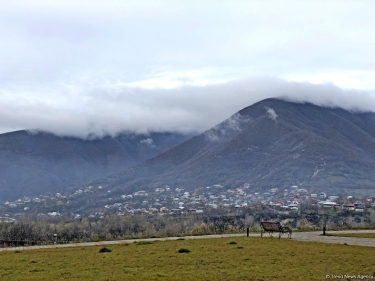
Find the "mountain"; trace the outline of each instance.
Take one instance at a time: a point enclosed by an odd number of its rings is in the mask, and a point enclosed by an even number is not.
[[[60,191],[73,186],[77,186],[96,179],[105,177],[131,167],[157,155],[169,149],[191,137],[192,136],[172,133],[152,133],[148,135],[137,135],[129,133],[123,133],[115,137],[106,136],[100,139],[88,140],[69,137],[61,137],[48,133],[42,132],[32,133],[25,131],[17,131],[0,135],[0,200],[8,200],[31,195],[38,195],[42,193]]]
[[[238,187],[248,182],[251,189],[260,191],[272,188],[288,188],[292,185],[297,185],[311,190],[343,193],[355,189],[375,189],[375,114],[371,112],[353,112],[338,108],[321,107],[308,103],[295,103],[277,99],[266,99],[243,109],[222,123],[207,131],[192,138],[169,150],[130,169],[125,170],[118,174],[90,183],[90,185],[101,185],[110,189],[112,196],[166,185],[173,187],[181,186],[188,190],[201,186],[220,184],[226,188]]]

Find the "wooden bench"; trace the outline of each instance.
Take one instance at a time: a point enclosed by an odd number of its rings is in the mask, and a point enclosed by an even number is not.
[[[282,234],[287,234],[289,239],[291,239],[292,231],[289,227],[286,227],[282,226],[280,222],[263,221],[260,223],[261,229],[261,237],[263,237],[263,233],[269,232],[270,237],[273,237],[273,233],[275,232],[279,233],[279,237],[280,239]]]

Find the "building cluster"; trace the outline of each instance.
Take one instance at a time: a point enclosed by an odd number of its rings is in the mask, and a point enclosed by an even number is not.
[[[315,193],[311,193],[306,189],[294,185],[289,188],[285,189],[272,188],[264,192],[253,192],[249,183],[234,189],[225,189],[220,183],[212,186],[200,187],[192,191],[188,191],[181,187],[177,188],[171,188],[168,186],[158,187],[151,191],[137,191],[130,194],[123,194],[119,196],[112,196],[110,191],[105,192],[102,186],[77,189],[70,194],[57,193],[52,196],[25,197],[11,202],[5,202],[5,211],[16,209],[25,213],[32,210],[31,205],[36,204],[44,204],[55,201],[55,205],[73,205],[75,201],[79,197],[84,197],[88,194],[92,193],[96,190],[100,190],[106,194],[106,204],[97,208],[92,214],[84,214],[90,217],[103,217],[103,213],[111,213],[124,216],[128,216],[145,213],[150,214],[164,214],[169,215],[188,212],[203,213],[208,210],[217,209],[225,209],[229,210],[245,208],[267,208],[285,214],[292,212],[298,212],[303,205],[318,208],[332,208],[338,210],[344,209],[357,212],[361,212],[366,208],[375,207],[375,198],[369,197],[359,199],[349,196],[344,198],[338,195],[330,195],[325,192]],[[45,214],[52,217],[61,215],[58,211],[53,211]],[[75,214],[76,218],[81,218],[81,214]]]

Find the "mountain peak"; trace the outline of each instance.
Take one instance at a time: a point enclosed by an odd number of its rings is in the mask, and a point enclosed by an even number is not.
[[[265,190],[272,187],[287,188],[296,184],[316,190],[321,189],[344,192],[349,189],[368,188],[375,188],[375,113],[355,113],[339,108],[320,107],[309,103],[297,103],[274,98],[261,101],[243,109],[218,125],[131,170],[125,171],[108,181],[102,181],[115,191],[122,192],[126,189],[133,190],[150,188],[154,186],[183,186],[188,189],[220,183],[227,188],[239,187],[246,182],[255,190]]]

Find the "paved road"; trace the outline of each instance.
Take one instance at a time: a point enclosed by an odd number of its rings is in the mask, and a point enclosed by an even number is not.
[[[0,252],[3,251],[14,251],[38,249],[55,248],[78,247],[91,246],[106,245],[121,244],[138,242],[145,241],[162,241],[175,240],[183,238],[187,240],[192,239],[207,239],[229,237],[240,237],[247,236],[244,234],[224,234],[222,235],[216,235],[194,236],[177,237],[159,238],[137,239],[110,241],[93,242],[70,244],[45,245],[41,246],[26,246],[18,247],[0,248]],[[338,244],[357,245],[362,246],[375,247],[375,238],[366,238],[344,237],[327,236],[323,236],[321,231],[317,232],[297,232],[293,233],[292,238],[294,240],[301,241],[331,243]],[[336,231],[332,233],[375,233],[375,230],[360,230],[356,231]],[[259,234],[249,234],[254,237],[261,235]],[[287,239],[286,234],[281,238]],[[264,239],[267,239],[267,234]],[[279,237],[276,234],[275,237]]]
[[[292,234],[293,240],[304,241],[312,241],[328,243],[340,244],[355,245],[362,246],[375,247],[375,238],[363,238],[349,237],[327,236],[323,236],[321,231],[317,232],[297,232]],[[375,230],[356,230],[358,231],[352,230],[354,231],[338,231],[326,232],[329,233],[335,234],[354,233],[375,233]]]

